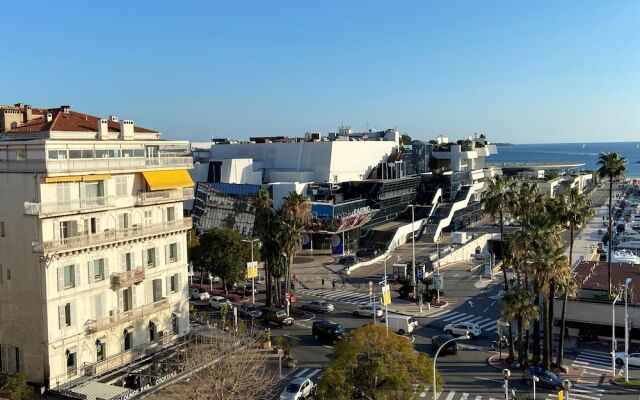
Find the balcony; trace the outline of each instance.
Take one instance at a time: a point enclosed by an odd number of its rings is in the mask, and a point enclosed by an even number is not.
[[[111,328],[121,324],[129,323],[165,309],[169,308],[170,304],[168,298],[164,298],[153,303],[122,312],[119,310],[114,310],[110,311],[111,315],[108,317],[92,320],[88,320],[86,324],[85,323],[87,333],[89,334]]]
[[[143,267],[139,267],[130,271],[115,273],[117,272],[112,273],[111,278],[111,282],[114,288],[128,287],[134,284],[138,284],[145,279],[145,270]]]
[[[43,202],[39,203],[27,202],[24,203],[24,214],[38,216],[42,217],[79,212],[94,211],[98,209],[103,209],[110,208],[115,206],[115,196],[103,196],[99,197],[82,199],[77,199],[60,202]]]
[[[192,225],[192,218],[183,218],[172,221],[142,226],[136,226],[126,229],[109,229],[97,234],[82,234],[77,236],[43,242],[32,242],[34,252],[40,252],[49,253],[74,250],[89,247],[115,243],[116,242],[142,238],[153,235],[191,229]]]
[[[46,170],[48,174],[94,171],[144,170],[158,168],[185,169],[189,169],[193,167],[193,158],[171,154],[162,154],[158,157],[146,158],[118,158],[74,159],[64,159],[58,160],[50,159],[46,161]]]
[[[148,192],[143,192],[138,194],[136,204],[140,206],[149,205],[171,201],[181,201],[192,200],[194,197],[194,190],[190,186],[189,188],[185,188]]]

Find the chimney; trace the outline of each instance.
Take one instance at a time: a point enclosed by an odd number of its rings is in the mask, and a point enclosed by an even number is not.
[[[134,122],[131,120],[122,120],[120,123],[120,133],[119,138],[123,140],[133,140],[134,138]]]
[[[109,121],[116,122],[118,122],[118,118],[116,116],[110,115],[109,117]]]
[[[108,123],[107,119],[100,119],[99,121],[98,119],[97,130],[97,139],[100,140],[104,140],[108,139]]]
[[[51,122],[53,118],[52,115],[52,113],[47,113],[46,116],[46,122]]]
[[[23,118],[23,122],[26,123],[33,119],[32,114],[32,107],[29,105],[25,105],[24,107]]]
[[[68,105],[62,105],[60,108],[63,113],[68,114],[70,111],[70,106]]]

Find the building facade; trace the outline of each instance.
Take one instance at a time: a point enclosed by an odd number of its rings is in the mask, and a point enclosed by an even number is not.
[[[159,132],[138,127],[131,120],[103,119],[73,111],[68,106],[34,111],[28,105],[9,107],[11,114],[0,133],[0,285],[0,373],[25,372],[30,382],[53,389],[67,386],[88,377],[100,375],[164,348],[189,331],[186,234],[191,228],[191,219],[183,217],[183,201],[193,199],[193,183],[187,171],[192,167],[193,159],[179,149],[187,149],[187,142],[161,141]]]

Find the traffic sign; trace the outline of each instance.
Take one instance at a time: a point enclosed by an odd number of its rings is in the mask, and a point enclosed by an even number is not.
[[[391,303],[391,297],[389,285],[384,285],[382,288],[382,305],[386,305],[385,306]]]
[[[250,262],[246,262],[246,278],[249,279],[256,278],[258,275],[258,262],[254,261]]]
[[[290,300],[291,296],[289,293],[286,293],[285,295],[285,299],[288,300]]]
[[[290,298],[291,303],[295,303],[297,299],[298,298],[294,295],[291,295]]]
[[[437,273],[434,275],[433,284],[435,289],[443,289],[443,275],[439,273]]]

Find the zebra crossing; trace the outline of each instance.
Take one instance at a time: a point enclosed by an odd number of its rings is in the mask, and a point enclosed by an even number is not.
[[[573,384],[570,391],[570,398],[577,400],[601,400],[604,394],[604,390],[596,386],[598,385]],[[545,400],[549,400],[558,399],[558,393],[551,393],[553,394],[548,394]]]
[[[572,363],[571,366],[575,368],[582,368],[598,374],[611,374],[612,370],[612,362],[611,355],[608,353],[589,350],[582,350]]]
[[[445,391],[436,394],[436,399],[439,400],[499,400],[502,398],[496,398],[488,396],[476,395],[467,392]],[[430,391],[428,389],[420,393],[419,393],[418,397],[421,398],[432,399],[434,395],[427,393]]]
[[[427,317],[444,322],[445,324],[456,323],[477,323],[483,331],[495,331],[497,328],[497,320],[494,318],[488,318],[481,316],[448,310],[443,310],[430,315]]]
[[[323,370],[320,368],[298,368],[292,372],[292,376],[295,378],[301,378],[299,377],[312,379],[312,380],[317,382],[317,381],[319,377],[319,373]]]
[[[299,294],[323,298],[339,302],[357,305],[363,305],[370,304],[372,300],[369,294],[363,293],[352,292],[344,290],[332,289],[302,289],[296,289],[296,294],[299,295]]]

